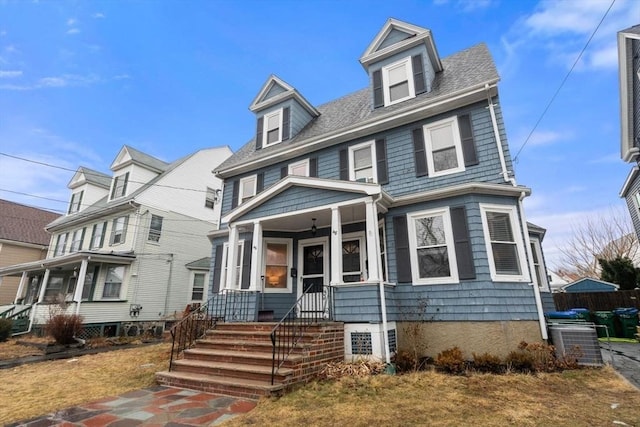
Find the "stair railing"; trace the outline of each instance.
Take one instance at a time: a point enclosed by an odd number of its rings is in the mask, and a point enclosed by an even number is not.
[[[311,284],[303,293],[289,310],[273,328],[270,335],[272,346],[272,363],[271,382],[273,386],[276,373],[286,361],[293,350],[304,335],[305,331],[311,326],[323,321],[333,320],[333,288],[327,285],[317,284]]]
[[[12,330],[11,332],[12,336],[23,334],[29,331],[30,328],[31,314],[33,306],[29,305],[21,308],[16,311],[12,310],[10,315],[6,316],[13,321]]]
[[[196,340],[203,338],[209,329],[215,329],[218,322],[227,322],[234,321],[238,322],[255,321],[255,310],[251,303],[255,303],[256,291],[232,290],[224,290],[210,297],[207,302],[199,306],[192,304],[189,308],[190,312],[171,328],[172,344],[169,369],[171,372],[174,359],[176,359],[195,344]]]

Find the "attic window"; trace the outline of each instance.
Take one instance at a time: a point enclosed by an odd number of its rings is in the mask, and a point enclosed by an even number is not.
[[[385,105],[390,105],[414,97],[415,93],[412,75],[411,57],[407,58],[382,68],[384,87],[384,101]]]
[[[127,182],[128,184],[129,171],[123,175],[116,176],[113,181],[111,199],[113,199],[124,196],[126,194]]]
[[[77,212],[80,210],[84,191],[82,189],[82,191],[74,193],[72,195],[68,211],[69,214]]]
[[[265,137],[264,145],[266,146],[277,143],[281,142],[281,138],[282,118],[281,109],[274,112],[266,115],[264,123],[265,128],[264,131],[264,139]]]

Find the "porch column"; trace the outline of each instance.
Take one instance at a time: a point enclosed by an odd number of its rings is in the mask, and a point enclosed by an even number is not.
[[[342,273],[343,269],[342,260],[342,241],[341,218],[340,212],[338,207],[332,207],[331,226],[331,275],[330,284],[333,286],[342,282]]]
[[[262,247],[262,226],[260,221],[254,222],[252,247],[251,270],[250,283],[249,290],[255,291],[259,290],[262,291],[261,287],[260,268],[262,263],[260,262],[263,250]]]
[[[365,202],[366,218],[366,240],[368,264],[368,281],[380,281],[380,251],[377,214],[377,208],[372,199]]]
[[[22,297],[27,280],[28,276],[26,271],[23,271],[16,294],[14,301],[14,304],[18,304],[18,302]]]
[[[42,282],[39,295],[38,298],[38,303],[42,303],[43,302],[46,289],[48,282],[50,271],[50,269],[46,269],[45,272]]]
[[[76,287],[73,300],[77,303],[76,308],[76,314],[79,314],[85,280],[88,263],[88,259],[82,259],[81,264],[76,283]]]
[[[237,281],[237,249],[239,237],[238,230],[236,225],[231,225],[230,227],[228,247],[227,260],[227,269],[225,289],[235,289],[234,285]]]

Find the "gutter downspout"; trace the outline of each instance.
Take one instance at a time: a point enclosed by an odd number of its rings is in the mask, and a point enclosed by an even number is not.
[[[535,273],[533,262],[533,256],[529,239],[529,233],[527,223],[524,214],[523,204],[522,201],[526,196],[524,190],[518,200],[518,205],[520,212],[520,217],[522,224],[522,229],[526,239],[525,246],[527,253],[530,276],[532,278]],[[539,286],[531,280],[531,286],[533,286],[535,298],[541,333],[543,340],[548,340],[548,337],[546,325]]]
[[[169,300],[170,294],[172,278],[172,272],[173,266],[174,254],[170,253],[172,254],[168,254],[170,258],[166,261],[170,263],[169,266],[169,272],[167,282],[167,289],[165,297],[165,301],[164,314],[165,318],[168,314],[169,304]]]
[[[381,258],[379,252],[380,245],[379,238],[379,232],[376,228],[375,236],[378,259],[378,270],[379,282],[378,280],[380,296],[381,313],[383,328],[383,340],[385,355],[385,361],[388,366],[391,363],[389,342],[387,329],[388,325],[384,281],[380,274],[381,266]],[[374,203],[377,213],[377,205],[383,197],[382,190]],[[376,226],[378,220],[376,214]]]
[[[501,140],[493,103],[489,92],[490,88],[490,84],[485,84],[485,89],[487,93],[488,106],[490,113],[492,124],[497,146],[501,165],[501,173],[503,178],[505,182],[510,182],[514,187],[517,185],[514,178],[509,177],[509,173],[507,169]]]

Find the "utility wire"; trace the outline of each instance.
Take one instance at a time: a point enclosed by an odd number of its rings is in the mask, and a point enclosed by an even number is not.
[[[608,8],[605,12],[597,26],[595,28],[585,45],[577,57],[572,66],[562,81],[554,94],[547,104],[545,108],[530,132],[513,159],[514,163],[516,163],[521,152],[524,148],[548,111],[551,105],[554,101],[578,63],[584,53],[606,17],[613,6],[616,0],[612,0],[612,1]]]

